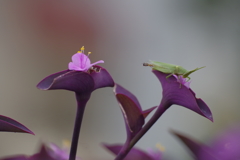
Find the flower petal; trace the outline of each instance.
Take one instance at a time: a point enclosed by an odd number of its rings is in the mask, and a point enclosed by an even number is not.
[[[68,69],[69,67],[69,70],[84,71],[85,69],[86,68],[81,68],[73,63],[74,62],[69,62]]]
[[[91,66],[90,64],[90,60],[88,56],[87,56],[83,53],[77,53],[73,55],[72,58],[72,65],[68,67],[73,67],[68,69],[73,70],[75,70],[73,68],[75,68],[79,68],[80,70],[78,71],[84,71],[88,70]],[[72,66],[76,66],[74,67]]]
[[[52,157],[59,160],[68,160],[69,156],[69,152],[67,148],[63,149],[52,143],[49,145],[48,153],[52,156],[50,157]]]
[[[180,88],[182,84],[183,85],[187,87],[189,90],[190,86],[190,83],[192,82],[188,81],[187,82],[187,78],[183,78],[183,76],[181,75],[178,76],[174,74],[172,75],[178,80],[176,81],[180,83]]]
[[[92,64],[91,63],[89,57],[87,56],[83,53],[77,53],[73,55],[72,58],[72,62],[69,63],[68,68],[70,70],[83,71],[87,72],[86,71],[89,69],[94,65],[101,63],[105,63],[104,62],[103,60],[100,60]]]
[[[104,61],[102,60],[100,60],[96,62],[91,64],[90,66],[92,66],[100,63],[104,63]]]

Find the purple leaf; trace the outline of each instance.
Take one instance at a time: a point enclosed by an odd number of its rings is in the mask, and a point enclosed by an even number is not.
[[[44,90],[64,89],[79,93],[92,92],[94,88],[94,81],[90,74],[89,74],[85,72],[75,71],[65,70],[51,75],[43,79],[37,86],[37,88]]]
[[[8,117],[1,115],[0,116],[0,131],[11,132],[20,132],[32,134],[34,135],[34,133],[26,127],[20,123]]]
[[[117,94],[121,94],[125,95],[134,102],[139,109],[141,109],[141,106],[138,100],[135,95],[134,95],[130,92],[121,86],[122,85],[116,84],[114,88],[114,93]]]
[[[114,82],[112,78],[108,72],[103,68],[99,66],[95,66],[94,64],[103,63],[103,61],[99,61],[95,63],[91,64],[89,58],[83,54],[84,47],[82,47],[80,53],[76,53],[72,58],[72,62],[69,63],[69,70],[65,70],[60,72],[55,73],[45,78],[37,84],[37,88],[43,90],[51,90],[60,89],[69,90],[75,92],[76,97],[78,105],[73,134],[71,147],[69,159],[73,160],[76,156],[81,125],[85,107],[90,97],[92,92],[97,89],[105,87],[114,87]]]
[[[234,126],[230,128],[229,128],[215,137],[212,143],[211,145],[210,143],[211,148],[224,160],[239,160],[240,158],[240,126]]]
[[[156,106],[153,107],[143,111],[142,113],[145,119],[156,107],[157,109],[157,106]]]
[[[142,127],[144,123],[144,117],[142,113],[141,107],[138,101],[135,96],[121,86],[117,84],[116,84],[114,88],[115,95],[120,105],[120,107],[122,111],[125,122],[128,127],[127,128],[129,133],[133,134],[137,133]]]
[[[49,153],[47,148],[43,145],[42,146],[39,152],[40,153],[37,153],[28,158],[28,160],[59,160],[54,158],[49,154]]]
[[[142,150],[136,148],[132,148],[130,152],[128,154],[123,160],[161,160],[161,153],[160,150],[157,156],[156,153],[152,154],[154,153],[148,153]],[[116,145],[111,145],[103,144],[103,146],[113,153],[113,154],[118,155],[118,154],[123,146],[118,144]]]
[[[48,90],[63,89],[73,91],[81,94],[82,93],[87,93],[91,92],[96,89],[106,87],[112,87],[114,86],[114,82],[112,78],[108,72],[103,68],[99,66],[94,66],[94,68],[98,70],[97,71],[93,70],[89,70],[90,73],[78,71],[74,71],[66,70],[59,72],[53,74],[45,78],[41,81],[39,83],[37,86],[38,89],[44,90]]]
[[[191,110],[207,118],[212,121],[213,121],[212,113],[208,107],[205,102],[200,99],[195,97],[195,93],[189,88],[188,89],[185,85],[181,85],[174,76],[169,76],[171,77],[165,78],[169,75],[155,70],[151,71],[155,74],[160,81],[163,89],[163,95],[162,102],[169,105],[170,106],[174,104],[182,106]]]
[[[0,159],[3,160],[28,160],[28,158],[26,156],[22,155],[19,155],[11,157]]]
[[[171,131],[171,133],[172,133],[180,139],[192,152],[193,153],[197,160],[223,160],[221,159],[220,159],[218,155],[209,147],[204,145],[189,138],[188,137],[176,132],[177,131]]]
[[[90,69],[90,73],[94,81],[94,90],[97,89],[105,87],[113,87],[115,83],[114,82],[111,76],[105,68],[95,65],[91,71]]]
[[[134,102],[130,99],[124,95],[122,94],[117,94],[116,97],[120,104],[121,104],[120,106],[123,113],[123,115],[125,119],[125,121],[131,132],[135,133],[139,131],[144,123],[144,118],[141,112]]]

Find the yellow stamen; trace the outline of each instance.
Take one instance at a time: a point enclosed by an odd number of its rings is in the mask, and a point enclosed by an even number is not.
[[[70,141],[65,139],[66,140],[62,140],[62,144],[63,148],[70,148],[71,142]]]
[[[161,152],[164,152],[165,151],[165,147],[159,143],[157,143],[156,146]]]
[[[83,45],[80,50],[81,50],[82,53],[84,53],[84,49],[85,49]]]
[[[84,53],[85,48],[84,47],[83,45],[80,49],[81,50],[76,53]]]

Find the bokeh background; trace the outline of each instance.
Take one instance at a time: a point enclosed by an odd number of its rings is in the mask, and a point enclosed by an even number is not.
[[[76,106],[74,93],[60,90],[56,91],[40,91],[35,86],[42,79],[48,75],[66,69],[72,55],[84,45],[87,51],[92,51],[91,58],[93,62],[101,59],[106,62],[102,65],[110,72],[116,82],[122,85],[136,95],[144,109],[157,105],[161,99],[161,86],[149,67],[143,67],[141,63],[153,60],[180,65],[188,69],[193,69],[197,67],[207,66],[191,75],[192,81],[191,88],[208,104],[212,111],[214,119],[213,123],[191,111],[178,106],[172,106],[142,139],[135,145],[143,149],[154,148],[157,142],[165,146],[164,158],[183,160],[192,159],[185,146],[169,133],[170,128],[187,134],[207,144],[210,138],[226,127],[239,122],[240,118],[239,94],[240,44],[240,2],[236,0],[153,0],[148,1],[140,0],[130,0],[120,1],[100,0],[66,1],[42,0],[32,1],[28,0],[16,1],[0,1],[0,113],[21,122],[35,132],[35,136],[17,133],[0,133],[0,157],[16,154],[31,154],[37,151],[41,143],[47,143],[52,142],[60,145],[63,139],[71,140]],[[94,91],[88,104],[84,117],[79,144],[78,155],[85,160],[110,160],[115,158],[101,147],[100,143],[123,143],[125,139],[125,127],[121,112],[110,87]]]

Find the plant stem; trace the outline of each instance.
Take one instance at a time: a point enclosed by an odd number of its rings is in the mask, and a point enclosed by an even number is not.
[[[123,160],[129,152],[131,149],[140,139],[153,125],[161,116],[170,106],[169,104],[166,104],[162,102],[161,103],[158,107],[154,114],[151,118],[138,133],[134,137],[130,142],[127,148],[124,144],[124,148],[125,147],[122,151],[121,149],[121,153],[119,153],[115,159],[116,160]]]
[[[89,98],[90,98],[90,94],[89,96],[86,96],[80,95],[76,93],[77,105],[78,105],[77,107],[77,111],[76,115],[74,128],[73,132],[71,148],[70,151],[69,160],[75,160],[76,158],[77,149],[78,145],[78,141],[80,133],[81,125],[86,104]]]

